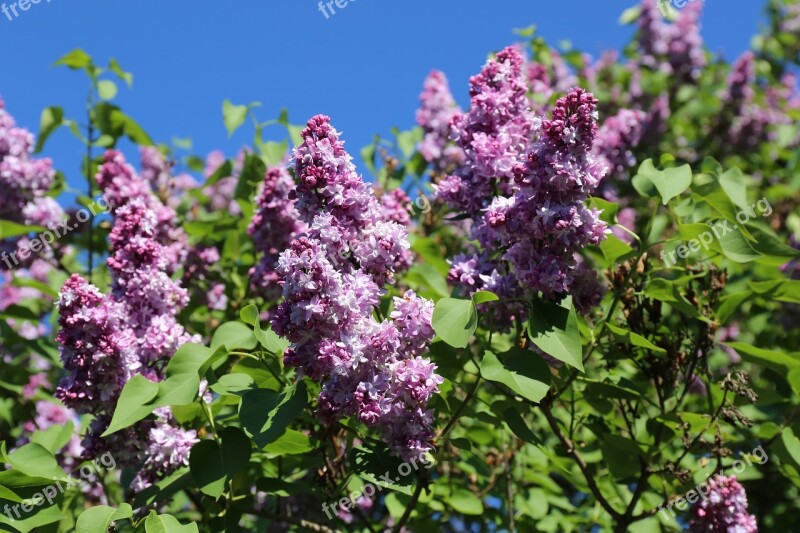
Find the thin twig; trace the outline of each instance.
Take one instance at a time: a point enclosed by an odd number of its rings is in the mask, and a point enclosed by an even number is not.
[[[472,388],[468,392],[464,400],[455,412],[445,428],[439,436],[437,440],[445,437],[454,426],[461,413],[471,400],[478,388],[481,380],[481,376],[478,376]]]
[[[617,512],[606,499],[597,485],[594,477],[589,470],[588,466],[572,441],[566,438],[554,417],[548,402],[544,401],[540,404],[541,409],[554,433],[559,440],[565,447],[568,454],[575,460],[585,479],[590,490],[598,502],[615,520],[622,516],[621,513]]]
[[[409,519],[413,511],[417,504],[423,488],[423,481],[421,477],[419,477],[413,495],[406,508],[404,513],[400,519],[395,525],[392,530],[392,533],[399,533],[403,528]]]

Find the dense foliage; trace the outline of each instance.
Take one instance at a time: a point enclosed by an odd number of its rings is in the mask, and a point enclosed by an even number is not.
[[[120,87],[133,79],[113,58],[104,68],[79,49],[57,62],[88,77],[86,116],[70,118],[58,105],[43,110],[38,140],[12,117],[14,103],[0,101],[0,456],[0,529],[7,531],[394,531],[791,531],[800,525],[800,216],[800,2],[771,0],[766,8],[770,25],[732,63],[705,50],[699,27],[702,1],[675,10],[666,2],[646,0],[622,14],[621,23],[637,26],[633,40],[622,52],[608,51],[596,59],[575,49],[550,47],[532,28],[520,32],[521,41],[491,55],[469,82],[469,107],[459,108],[442,71],[425,79],[415,126],[360,150],[358,163],[327,115],[294,125],[286,113],[262,123],[257,105],[223,104],[224,124],[230,133],[253,121],[253,143],[230,158],[219,152],[197,158],[188,144],[159,145],[113,101]],[[43,157],[51,134],[68,128],[85,150],[83,195],[69,189],[57,163]],[[67,191],[78,197],[76,206],[56,202]]]

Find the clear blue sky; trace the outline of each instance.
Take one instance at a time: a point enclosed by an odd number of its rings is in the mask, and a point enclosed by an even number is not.
[[[617,25],[618,15],[636,0],[598,2],[587,0],[556,1],[506,0],[355,0],[327,20],[319,10],[317,0],[156,1],[42,0],[12,21],[0,14],[0,45],[3,57],[0,72],[0,92],[19,123],[38,131],[40,109],[50,105],[64,106],[70,116],[81,116],[87,83],[83,76],[51,65],[57,58],[79,46],[103,64],[112,56],[135,75],[133,90],[122,89],[116,101],[159,142],[168,142],[174,137],[192,137],[198,155],[219,148],[230,154],[250,140],[249,130],[228,140],[221,119],[221,103],[226,97],[237,103],[261,101],[260,119],[274,118],[282,107],[288,108],[293,122],[300,123],[315,113],[329,114],[355,154],[377,133],[388,134],[392,126],[411,127],[424,76],[434,67],[446,71],[458,101],[466,103],[469,76],[478,71],[489,53],[515,41],[513,29],[535,24],[551,44],[569,38],[575,47],[594,54],[626,43],[633,29]],[[702,32],[710,49],[731,58],[742,52],[763,20],[761,0],[707,0]],[[79,183],[80,145],[64,130],[52,138],[45,151],[73,184]]]

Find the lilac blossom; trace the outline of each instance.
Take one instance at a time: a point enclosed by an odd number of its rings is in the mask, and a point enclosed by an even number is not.
[[[50,159],[36,159],[31,156],[35,140],[33,135],[27,130],[17,127],[14,119],[6,110],[4,101],[0,97],[0,189],[3,193],[0,199],[0,218],[21,224],[49,227],[64,219],[64,211],[48,194],[54,182],[56,174]],[[8,252],[27,248],[24,243],[28,241],[24,238],[0,239],[0,248]],[[0,262],[0,271],[10,267],[4,262]]]
[[[405,192],[401,189],[394,189],[390,191],[381,193],[378,199],[384,212],[384,218],[407,227],[411,222],[412,204]]]
[[[687,82],[696,80],[701,70],[707,63],[701,35],[699,21],[702,10],[702,2],[693,2],[678,12],[677,19],[672,23],[667,22],[660,11],[657,0],[642,0],[642,11],[639,21],[639,34],[638,41],[642,53],[641,64]]]
[[[261,256],[260,261],[250,271],[250,286],[253,291],[268,301],[277,301],[280,296],[279,276],[276,271],[279,254],[288,248],[294,238],[305,229],[305,225],[299,221],[299,215],[290,196],[295,187],[294,180],[284,167],[276,167],[268,169],[257,202],[258,208],[255,212],[248,228],[248,232],[252,238],[254,247]]]
[[[424,89],[420,97],[421,105],[416,114],[417,124],[423,128],[425,135],[418,148],[424,159],[439,171],[448,171],[462,164],[464,159],[464,153],[462,149],[452,143],[452,121],[461,111],[451,94],[447,79],[444,73],[434,70],[429,74],[424,83]]]
[[[473,214],[486,207],[492,199],[495,189],[507,194],[511,191],[514,175],[514,168],[523,161],[536,121],[528,103],[526,78],[523,72],[524,57],[515,49],[511,46],[498,53],[496,57],[488,62],[480,74],[470,80],[471,107],[467,112],[454,118],[452,124],[456,144],[465,151],[465,162],[453,175],[449,175],[436,186],[438,196],[453,208]]]
[[[302,132],[303,143],[294,150],[294,162],[298,183],[296,192],[297,208],[307,228],[280,256],[278,266],[285,296],[272,322],[275,331],[293,343],[285,355],[285,364],[322,384],[317,413],[324,422],[329,423],[351,415],[369,426],[376,427],[393,452],[405,459],[431,449],[433,417],[426,404],[442,382],[430,360],[419,357],[433,337],[431,323],[433,304],[409,291],[403,297],[394,299],[394,310],[386,321],[379,322],[373,317],[384,286],[398,269],[405,267],[408,244],[406,227],[387,218],[371,187],[358,176],[349,156],[327,116],[315,116]]]
[[[143,468],[132,482],[132,487],[135,492],[140,492],[181,467],[189,466],[189,455],[192,447],[199,441],[195,430],[186,430],[177,426],[169,413],[165,412],[166,419],[150,429],[149,436],[149,443]]]
[[[132,202],[139,201],[155,216],[155,238],[162,247],[162,252],[167,263],[165,268],[168,273],[173,273],[183,266],[188,252],[188,237],[177,221],[177,215],[174,209],[164,204],[155,194],[146,180],[135,172],[132,166],[127,163],[122,153],[114,150],[108,150],[105,155],[104,163],[100,167],[96,176],[96,180],[106,200],[110,205],[112,214]]]
[[[473,216],[472,237],[480,243],[482,250],[455,257],[451,263],[450,281],[471,293],[480,289],[491,290],[503,299],[529,297],[542,293],[547,299],[556,299],[571,292],[584,313],[599,301],[603,290],[596,276],[589,276],[584,268],[578,269],[577,254],[586,246],[599,243],[607,232],[605,224],[599,219],[598,212],[587,208],[585,202],[598,185],[607,168],[593,153],[596,130],[596,98],[582,89],[575,88],[556,102],[551,118],[541,121],[523,161],[514,166],[514,194],[495,196],[486,208]],[[495,325],[500,329],[509,329],[515,318],[524,318],[526,307],[497,306],[502,314],[495,317]],[[498,249],[501,254],[487,255]]]
[[[756,533],[758,529],[755,517],[749,514],[747,496],[744,489],[739,483],[735,476],[727,477],[718,474],[707,482],[708,490],[707,496],[697,501],[690,510],[691,519],[689,525],[689,532],[723,531],[741,533]]]
[[[607,180],[622,180],[626,178],[628,169],[632,168],[637,162],[633,152],[641,141],[647,114],[639,110],[622,109],[617,114],[606,119],[597,132],[593,153],[604,162],[608,170]]]
[[[111,449],[121,464],[132,467],[146,461],[138,487],[160,475],[168,473],[161,459],[148,459],[148,450],[154,449],[152,429],[171,422],[168,410],[160,414],[158,422],[145,420],[107,438],[99,437],[108,427],[122,388],[136,374],[160,382],[167,362],[181,344],[193,340],[177,321],[177,315],[187,303],[187,292],[167,274],[170,258],[167,247],[161,244],[157,213],[150,206],[160,210],[165,207],[148,194],[135,196],[113,210],[114,224],[110,237],[112,252],[107,261],[112,280],[110,294],[105,295],[76,274],[66,281],[59,296],[59,330],[57,335],[62,361],[67,373],[55,395],[79,414],[91,414],[95,417],[84,438],[85,458],[93,458]],[[137,186],[131,170],[114,154],[108,154],[110,158],[101,170],[101,181],[112,195],[124,188],[133,190]],[[172,465],[173,469],[182,466],[181,462]]]

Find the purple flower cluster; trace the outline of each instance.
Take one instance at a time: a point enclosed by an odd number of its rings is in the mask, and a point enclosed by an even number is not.
[[[280,255],[278,271],[281,275],[285,300],[279,306],[273,321],[275,331],[293,342],[285,357],[285,364],[322,383],[317,414],[329,424],[345,416],[354,416],[367,425],[377,427],[393,452],[405,459],[431,448],[433,415],[425,406],[442,381],[430,360],[420,357],[434,336],[431,324],[433,304],[410,291],[401,298],[394,298],[394,310],[387,321],[378,322],[373,315],[379,303],[383,284],[393,279],[393,274],[408,264],[407,228],[387,218],[371,188],[357,173],[328,117],[316,115],[302,132],[303,142],[294,152],[294,164],[298,181],[296,192],[297,208],[308,229]]]
[[[691,82],[696,79],[702,69],[707,63],[702,40],[699,21],[702,10],[702,2],[694,2],[684,7],[679,13],[674,23],[668,23],[664,18],[658,6],[658,0],[643,0],[641,5],[642,11],[639,21],[639,43],[642,54],[641,64],[687,82]]]
[[[758,531],[757,523],[753,515],[748,514],[748,507],[747,496],[744,489],[734,476],[729,477],[717,475],[708,482],[709,490],[708,496],[699,500],[690,510],[691,518],[688,530],[696,533],[714,531],[744,533],[754,533]]]
[[[0,199],[0,219],[16,222],[20,224],[37,225],[48,227],[56,224],[65,218],[63,210],[51,197],[47,196],[55,178],[55,174],[50,158],[36,159],[32,157],[34,137],[28,130],[17,127],[14,118],[6,111],[4,101],[0,97],[0,189],[3,193]],[[18,239],[0,240],[0,246],[12,252],[19,240],[22,245],[26,238]],[[0,270],[5,270],[7,265],[0,261]]]
[[[763,92],[763,98],[759,98],[756,90],[759,86],[756,77],[755,55],[751,52],[745,52],[734,64],[728,79],[728,85],[722,96],[723,111],[721,115],[720,132],[723,138],[723,147],[732,154],[756,149],[761,143],[777,141],[776,125],[795,123],[789,112],[800,107],[796,91],[796,80],[792,74],[785,76],[781,84],[767,87]],[[800,139],[795,139],[795,145]]]
[[[557,94],[562,94],[577,84],[577,80],[560,54],[555,50],[551,50],[549,66],[536,61],[527,62],[524,69],[526,74],[531,96],[530,104],[536,113],[541,114],[546,112],[552,97]]]
[[[253,241],[254,248],[261,254],[260,262],[250,270],[250,284],[253,291],[269,302],[278,300],[282,291],[278,283],[280,278],[276,270],[280,253],[287,249],[295,237],[306,229],[303,223],[299,221],[299,215],[290,196],[295,187],[294,180],[284,167],[277,167],[268,169],[257,201],[258,209],[254,214],[248,229]]]
[[[410,199],[404,191],[400,188],[389,191],[380,193],[378,200],[384,213],[384,219],[396,222],[404,226],[408,226],[411,222],[412,206]]]
[[[231,176],[225,176],[221,178],[213,184],[204,186],[204,192],[209,198],[209,208],[213,211],[225,211],[235,215],[241,215],[241,207],[235,199],[235,192],[239,179],[239,175],[243,167],[245,159],[248,153],[248,149],[241,149],[233,162],[233,171]],[[219,151],[214,151],[208,154],[206,161],[205,177],[209,179],[226,161],[225,155]]]
[[[109,154],[98,180],[110,196],[125,194],[119,191],[131,191],[131,198],[114,207],[114,225],[110,237],[112,252],[107,262],[112,279],[112,292],[106,296],[76,273],[64,283],[59,300],[59,329],[57,337],[66,374],[55,395],[79,414],[93,414],[95,418],[84,439],[85,456],[92,459],[110,448],[119,461],[130,466],[140,463],[150,447],[157,427],[150,421],[145,421],[105,439],[100,437],[108,426],[122,388],[137,373],[155,381],[162,379],[164,366],[180,345],[192,339],[175,318],[188,301],[186,291],[166,274],[170,263],[169,249],[159,243],[159,218],[148,202],[163,211],[164,206],[145,194],[135,194],[145,190],[116,154]],[[141,476],[150,476],[146,467]],[[186,463],[174,463],[172,469]]]
[[[179,202],[180,194],[186,191],[197,187],[197,182],[191,175],[183,174],[173,177],[171,162],[161,154],[157,148],[149,146],[141,146],[139,149],[141,169],[140,173],[143,180],[149,183],[151,190],[165,203],[171,207],[175,207]]]
[[[632,168],[637,162],[632,150],[636,148],[641,141],[647,116],[643,111],[637,110],[622,109],[617,114],[606,119],[597,132],[593,153],[604,162],[608,170],[608,177],[603,183],[607,183],[611,180],[622,180],[626,178],[628,169]]]
[[[135,172],[132,166],[127,163],[123,154],[115,150],[106,151],[104,164],[100,167],[96,176],[96,180],[106,200],[112,207],[112,214],[116,214],[122,208],[131,203],[138,201],[155,216],[155,240],[161,245],[163,254],[167,263],[165,269],[170,275],[182,267],[188,252],[188,236],[177,223],[177,215],[174,209],[164,204],[154,193],[149,182]],[[146,150],[143,153],[143,171],[151,176],[155,174],[152,151]]]
[[[470,79],[471,106],[467,113],[455,116],[452,122],[453,134],[457,144],[465,152],[465,161],[454,174],[446,177],[436,187],[438,197],[455,209],[474,214],[487,206],[497,190],[504,194],[511,193],[515,167],[522,162],[529,146],[536,121],[530,107],[527,95],[527,81],[523,72],[524,58],[514,47],[508,47],[487,63],[481,73]]]
[[[446,76],[441,71],[432,71],[425,80],[423,92],[420,96],[421,105],[417,112],[416,118],[418,125],[422,127],[425,133],[425,137],[418,147],[419,151],[428,163],[432,164],[437,171],[446,172],[462,164],[464,160],[464,153],[462,149],[452,143],[452,121],[461,111],[451,93]]]
[[[186,259],[182,284],[192,289],[191,297],[214,310],[223,310],[227,308],[228,299],[225,293],[226,288],[224,283],[216,280],[212,269],[220,260],[219,250],[214,246],[208,246],[200,244],[190,247]]]
[[[176,319],[178,313],[188,302],[187,292],[167,275],[169,262],[166,250],[156,239],[157,230],[155,214],[137,199],[117,211],[115,224],[110,236],[113,252],[107,263],[112,276],[112,297],[125,305],[126,327],[135,335],[137,343],[136,350],[139,359],[143,365],[151,366],[164,364],[180,345],[188,341],[188,335]],[[156,376],[160,369],[155,367]]]
[[[480,244],[484,252],[458,256],[451,262],[450,280],[471,292],[481,289],[491,290],[503,298],[517,298],[524,294],[530,296],[540,292],[547,298],[556,298],[568,292],[578,293],[575,284],[577,262],[575,254],[588,245],[597,244],[604,239],[607,231],[597,212],[586,207],[585,202],[598,185],[605,172],[605,166],[593,153],[596,130],[596,98],[582,89],[576,88],[557,101],[550,119],[543,120],[535,130],[524,160],[514,166],[513,194],[497,195],[483,211],[473,217],[472,235]],[[576,303],[595,304],[602,289],[590,290],[584,284],[580,291],[586,297],[576,298]],[[512,316],[519,316],[525,310],[505,308],[495,323],[508,328]],[[581,282],[591,278],[580,273]]]
[[[142,469],[132,483],[132,489],[137,493],[142,491],[174,472],[177,467],[188,465],[191,448],[199,441],[195,430],[184,430],[177,425],[168,409],[162,409],[161,416],[161,421],[151,428],[148,436],[149,442],[146,452],[146,459]]]

